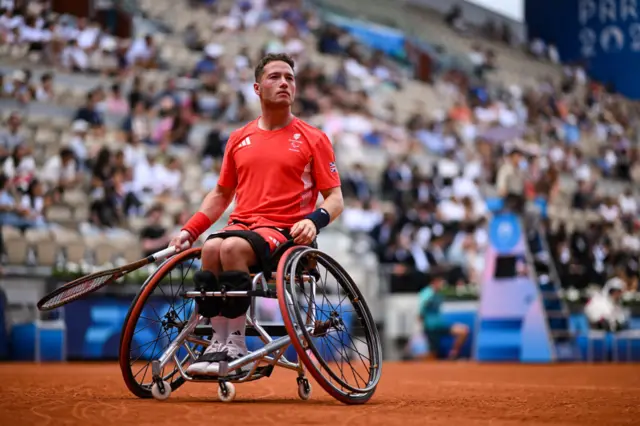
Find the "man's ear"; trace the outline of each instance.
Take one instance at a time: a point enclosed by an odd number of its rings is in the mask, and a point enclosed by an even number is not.
[[[254,83],[253,85],[254,91],[257,96],[260,96],[260,87],[259,83]]]

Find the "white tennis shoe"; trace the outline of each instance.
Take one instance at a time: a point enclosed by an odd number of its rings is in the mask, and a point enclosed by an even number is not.
[[[213,364],[217,366],[219,361],[222,361],[226,359],[226,352],[224,352],[224,343],[214,341],[186,370],[187,374],[192,375],[207,375],[207,368]]]
[[[232,334],[228,339],[226,344],[219,350],[226,354],[224,361],[229,363],[245,356],[248,352],[244,336],[235,336]],[[219,375],[220,369],[219,362],[211,362],[206,368],[206,375]],[[240,374],[250,372],[252,364],[250,363],[240,368],[227,373],[232,374]]]

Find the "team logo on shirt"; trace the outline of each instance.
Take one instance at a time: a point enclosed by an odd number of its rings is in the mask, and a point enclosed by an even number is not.
[[[336,173],[337,171],[337,167],[334,161],[329,163],[329,168],[331,173]]]

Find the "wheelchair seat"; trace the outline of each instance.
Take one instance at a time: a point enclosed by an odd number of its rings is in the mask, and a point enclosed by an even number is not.
[[[290,248],[296,245],[293,240],[287,240],[275,249],[273,253],[271,253],[267,261],[268,261],[269,266],[268,270],[263,270],[259,264],[255,264],[249,268],[251,274],[256,274],[263,273],[266,280],[271,279],[271,274],[277,270],[278,264],[283,254]],[[313,239],[315,240],[307,246],[318,249],[317,239]]]

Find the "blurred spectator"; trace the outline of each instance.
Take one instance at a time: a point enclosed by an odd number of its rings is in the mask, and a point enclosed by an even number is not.
[[[17,112],[12,112],[9,116],[0,132],[0,163],[3,163],[7,159],[17,146],[24,145],[25,141],[24,133],[21,131],[22,119],[21,115]]]
[[[148,256],[166,247],[171,239],[171,235],[166,228],[162,225],[161,220],[164,213],[164,208],[160,205],[155,205],[147,211],[146,217],[148,222],[146,226],[140,231],[140,235],[144,256]]]
[[[0,224],[3,226],[9,226],[21,229],[28,229],[31,225],[31,221],[29,215],[29,210],[24,208],[16,199],[15,194],[12,192],[9,180],[4,174],[0,174]]]
[[[522,211],[524,202],[525,176],[524,171],[524,159],[522,155],[522,151],[518,148],[513,148],[497,172],[496,185],[498,193],[500,196],[505,198],[505,204],[513,211],[517,212]]]
[[[148,108],[148,104],[146,100],[136,98],[135,103],[133,103],[129,114],[122,124],[122,129],[127,135],[128,139],[142,142],[146,144],[151,144],[151,136],[152,124]]]
[[[463,346],[469,335],[469,328],[465,324],[459,323],[448,323],[443,320],[441,313],[441,306],[443,302],[441,291],[446,283],[442,277],[436,276],[431,280],[430,285],[423,288],[419,293],[419,315],[423,325],[423,331],[426,336],[429,343],[429,350],[435,355],[445,356],[451,359],[457,359]],[[453,345],[448,354],[441,354],[441,340],[449,336],[454,337]]]
[[[149,69],[156,68],[158,64],[158,51],[153,36],[148,34],[142,38],[136,39],[131,45],[126,55],[126,59],[129,66],[139,67],[145,69]]]
[[[461,33],[467,32],[467,26],[464,20],[461,6],[455,4],[445,16],[445,22],[452,28]]]
[[[36,166],[35,159],[31,156],[30,151],[23,143],[15,147],[11,155],[4,161],[3,172],[5,176],[9,179],[10,184],[20,190],[25,191],[29,188],[31,182],[36,175]]]
[[[381,215],[379,211],[373,207],[371,201],[367,200],[363,201],[364,202],[353,200],[345,206],[344,212],[342,214],[344,225],[348,231],[355,233],[369,233],[381,219]]]
[[[76,156],[73,150],[63,146],[58,155],[48,158],[39,174],[42,181],[47,186],[55,193],[61,194],[66,190],[76,187],[82,180],[82,176],[83,168],[79,172],[76,160]]]
[[[43,73],[40,80],[40,85],[37,89],[35,98],[39,101],[53,101],[55,96],[53,85],[53,81],[54,77],[52,73]]]
[[[224,52],[224,48],[221,44],[211,43],[204,48],[204,54],[202,58],[196,65],[193,71],[192,76],[195,78],[199,78],[206,75],[214,73],[218,70],[219,65],[218,60]]]
[[[617,332],[623,330],[629,326],[628,318],[621,305],[621,300],[625,287],[624,283],[621,279],[616,277],[609,280],[604,286],[601,291],[595,293],[585,306],[584,311],[592,329]]]
[[[29,228],[48,228],[56,225],[47,223],[46,218],[46,211],[51,203],[50,197],[46,195],[42,183],[37,179],[32,179],[29,184],[25,194],[21,197],[19,206]]]
[[[120,84],[113,84],[107,97],[105,103],[106,112],[116,114],[123,115],[129,113],[129,105],[127,101],[122,94]]]
[[[98,102],[98,92],[92,89],[86,96],[86,104],[77,110],[75,117],[76,120],[82,120],[88,123],[92,130],[100,130],[104,128],[104,118],[101,112],[97,110],[96,106]]]
[[[72,134],[71,138],[68,143],[68,145],[75,157],[77,163],[80,168],[85,169],[89,164],[89,153],[87,145],[87,135],[90,129],[88,122],[82,119],[76,119],[72,124],[71,130]]]
[[[351,170],[347,171],[343,176],[343,192],[348,196],[352,196],[362,201],[368,200],[372,197],[373,193],[364,173],[364,167],[360,164],[354,164]]]

